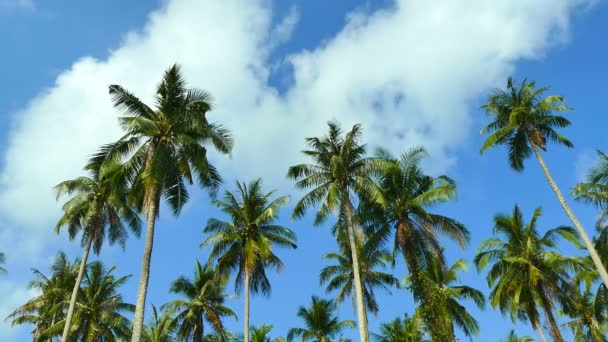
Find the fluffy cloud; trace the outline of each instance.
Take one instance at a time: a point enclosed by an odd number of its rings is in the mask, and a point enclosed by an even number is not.
[[[490,2],[483,0],[448,1],[398,0],[391,7],[371,12],[350,13],[345,27],[335,36],[311,51],[297,51],[282,60],[293,69],[293,82],[282,96],[267,83],[272,69],[267,59],[273,47],[287,40],[298,20],[297,10],[293,11],[277,25],[272,26],[272,6],[267,0],[245,0],[205,1],[171,0],[151,15],[142,31],[128,33],[121,45],[104,61],[84,56],[60,75],[53,86],[39,94],[17,115],[0,176],[0,211],[8,228],[0,231],[0,238],[10,238],[18,246],[46,241],[49,224],[57,217],[57,207],[51,189],[58,181],[80,175],[82,164],[98,145],[115,139],[121,134],[107,92],[108,84],[120,83],[148,102],[163,70],[175,62],[181,63],[190,84],[210,91],[216,98],[217,108],[210,117],[233,129],[237,144],[233,156],[216,160],[229,179],[263,176],[272,186],[281,184],[288,165],[300,159],[303,137],[323,133],[327,119],[337,118],[347,125],[357,122],[364,123],[366,139],[372,146],[381,144],[398,152],[414,144],[423,144],[432,152],[432,166],[437,170],[445,169],[455,161],[455,151],[468,135],[471,120],[469,109],[471,100],[511,72],[517,59],[540,57],[551,45],[567,37],[569,17],[576,7],[589,3],[584,0],[498,0]]]

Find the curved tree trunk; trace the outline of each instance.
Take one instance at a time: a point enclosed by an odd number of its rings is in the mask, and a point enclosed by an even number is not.
[[[535,330],[536,330],[540,337],[542,342],[547,342],[543,331],[541,326],[540,325],[538,321],[536,321],[532,323]]]
[[[544,293],[542,285],[539,285],[538,292],[539,290],[541,304],[546,314],[550,329],[549,331],[550,335],[554,341],[558,342],[562,342],[564,341],[560,331],[557,323],[553,314],[553,308],[545,296],[541,295]]]
[[[348,193],[345,193],[343,199],[343,207],[347,232],[353,265],[354,282],[357,307],[358,325],[361,342],[370,342],[367,323],[366,312],[366,308],[364,304],[362,287],[356,241],[355,240],[355,234],[353,212],[353,207],[348,195]]]
[[[79,270],[73,290],[70,299],[70,301],[66,317],[64,328],[61,339],[61,342],[67,342],[72,319],[75,307],[77,297],[85,270],[93,238],[92,234],[88,239],[84,248],[83,256],[80,263]]]
[[[553,179],[537,146],[532,143],[532,147],[546,178],[557,197],[562,207],[574,225],[585,245],[605,286],[608,287],[608,274],[592,242],[588,236],[585,230],[567,203],[563,195]]]
[[[244,288],[245,294],[245,306],[244,311],[245,309],[244,318],[244,342],[249,342],[249,316],[250,312],[249,293],[249,280],[250,282],[249,276],[249,272],[246,266],[245,269],[245,290]]]
[[[132,333],[132,342],[140,342],[143,329],[144,315],[145,306],[150,270],[151,258],[153,247],[154,233],[155,225],[159,202],[158,190],[154,187],[150,188],[150,204],[147,210],[147,223],[146,238],[142,262],[140,280],[139,284]]]

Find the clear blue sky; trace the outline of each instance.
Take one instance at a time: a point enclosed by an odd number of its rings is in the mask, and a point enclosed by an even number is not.
[[[261,85],[253,82],[261,91],[248,103],[264,103],[248,114],[239,103],[226,114],[221,105],[246,96],[232,85],[217,87],[197,80],[218,78],[211,67],[201,67],[205,76],[185,74],[193,86],[208,89],[217,97],[219,119],[235,130],[236,146],[247,136],[266,138],[265,148],[287,145],[288,151],[271,152],[258,148],[257,164],[248,169],[252,157],[244,150],[230,161],[217,161],[227,172],[225,187],[232,189],[235,178],[246,180],[262,176],[282,194],[297,196],[290,183],[277,178],[286,172],[277,154],[292,153],[297,161],[302,139],[311,133],[322,134],[317,125],[282,133],[285,126],[311,114],[298,112],[299,105],[313,110],[318,101],[332,112],[311,118],[323,122],[335,116],[346,122],[363,122],[373,138],[370,145],[383,145],[400,152],[414,143],[431,144],[430,172],[444,172],[456,180],[459,190],[457,202],[436,209],[465,223],[472,233],[471,244],[463,251],[447,241],[447,255],[451,261],[461,258],[471,260],[479,243],[490,236],[494,214],[510,212],[517,202],[528,218],[535,206],[543,206],[541,230],[568,223],[534,159],[529,160],[522,174],[509,169],[504,148],[479,156],[479,130],[488,120],[479,108],[488,89],[503,83],[508,75],[536,80],[539,85],[552,85],[551,91],[565,96],[574,111],[568,115],[574,124],[564,132],[575,144],[574,150],[550,146],[545,159],[566,194],[593,161],[595,149],[607,150],[603,129],[608,121],[603,103],[608,93],[608,48],[605,43],[608,9],[605,1],[582,2],[584,8],[571,5],[577,1],[558,0],[564,11],[552,14],[517,1],[506,11],[508,1],[497,3],[495,11],[508,18],[493,17],[493,9],[468,0],[474,19],[477,9],[490,19],[486,24],[521,33],[512,40],[499,41],[494,50],[484,50],[487,43],[468,35],[459,35],[462,49],[449,49],[453,41],[434,25],[449,25],[453,17],[445,13],[426,24],[399,27],[400,21],[383,18],[401,10],[411,17],[425,17],[425,3],[420,1],[400,1],[401,7],[391,1],[251,1],[264,10],[251,19],[267,16],[270,25],[253,23],[235,37],[246,37],[260,27],[269,33],[259,47],[242,50],[223,34],[232,30],[221,25],[210,36],[193,25],[194,36],[183,33],[190,28],[158,24],[147,31],[144,26],[167,15],[161,11],[150,20],[149,13],[184,1],[147,1],[127,2],[115,0],[91,2],[0,0],[0,35],[3,90],[0,94],[0,152],[1,158],[0,251],[7,252],[9,274],[0,278],[0,298],[10,298],[0,308],[2,316],[26,295],[22,289],[31,276],[30,266],[46,271],[50,259],[60,247],[75,258],[81,254],[77,244],[45,233],[51,230],[58,213],[54,206],[40,214],[38,204],[29,206],[14,204],[54,196],[50,189],[56,179],[45,181],[30,198],[26,182],[12,193],[9,184],[25,173],[36,178],[48,168],[73,162],[69,153],[58,156],[59,164],[32,164],[58,149],[86,143],[88,138],[70,129],[61,130],[63,120],[71,120],[75,126],[90,129],[90,123],[76,114],[53,113],[65,107],[85,117],[99,108],[110,122],[114,116],[105,91],[99,92],[99,102],[80,103],[80,95],[67,91],[75,87],[87,92],[87,77],[121,69],[125,73],[146,71],[146,86],[126,75],[127,88],[151,89],[168,63],[157,65],[162,58],[141,52],[127,33],[137,31],[140,39],[178,35],[163,49],[187,70],[195,70],[213,52],[230,61],[240,53],[254,55],[243,63],[245,72],[262,67]],[[330,298],[318,284],[318,273],[323,266],[322,255],[336,248],[327,226],[314,228],[310,218],[291,223],[289,207],[280,218],[298,234],[298,250],[278,252],[287,267],[281,274],[271,274],[273,291],[270,297],[254,296],[251,311],[253,324],[275,324],[274,336],[284,335],[288,328],[302,324],[295,315],[299,305],[308,305],[311,294]],[[199,249],[204,224],[209,217],[220,217],[204,193],[193,189],[192,200],[177,220],[163,209],[155,240],[148,303],[161,304],[172,298],[167,289],[180,274],[191,275],[195,259],[206,260],[207,251]],[[118,265],[117,274],[134,274],[122,291],[126,300],[134,303],[143,241],[131,237],[125,250],[106,248],[99,257],[106,263]],[[522,334],[535,335],[528,325],[512,323],[488,306],[483,312],[466,303],[481,325],[480,341],[496,341],[514,327]],[[379,325],[415,308],[410,293],[396,289],[391,296],[379,292],[380,315],[369,318],[372,332]],[[394,87],[407,100],[401,116],[367,116],[361,113]],[[272,128],[239,127],[237,123],[273,111],[283,112]],[[463,283],[488,292],[485,278],[472,268],[462,277]],[[9,325],[0,325],[0,340],[26,341],[28,328],[9,331]],[[590,232],[593,227],[595,210],[573,203],[575,211]],[[396,40],[383,44],[369,37],[393,24],[397,28]],[[59,138],[55,139],[34,128],[45,118]],[[354,319],[351,303],[347,302],[339,308],[341,319]],[[86,55],[94,58],[91,69],[72,68]],[[355,85],[351,93],[332,87],[338,79]],[[211,12],[224,5],[203,1],[194,7]],[[296,18],[283,37],[277,28],[289,17]],[[462,65],[463,71],[479,69],[472,80],[454,70]],[[228,301],[237,314],[242,313],[242,299]],[[227,320],[230,331],[241,332],[241,322]],[[407,127],[411,121],[415,131],[392,132],[390,127]],[[341,75],[334,71],[351,62],[356,66]],[[395,65],[397,76],[382,71],[382,65]],[[417,74],[428,75],[430,85],[419,85]],[[374,63],[357,64],[361,56],[373,56]],[[393,271],[400,278],[406,274],[402,262]],[[251,79],[229,74],[226,83]],[[446,74],[436,76],[433,72],[453,63]],[[313,73],[304,64],[320,72],[312,82],[306,78]],[[438,109],[425,110],[430,95]],[[437,55],[420,53],[436,44]],[[10,156],[17,151],[31,151],[17,159]],[[291,143],[278,142],[287,135],[295,140]],[[434,124],[445,128],[432,134]],[[356,338],[355,328],[344,335]],[[393,133],[385,141],[381,132]],[[577,253],[566,246],[563,253]],[[565,20],[568,27],[554,26]],[[130,67],[112,67],[129,62]],[[266,51],[257,57],[256,48]],[[278,43],[267,43],[278,36]],[[215,40],[227,39],[219,46]],[[350,39],[360,43],[348,45]]]

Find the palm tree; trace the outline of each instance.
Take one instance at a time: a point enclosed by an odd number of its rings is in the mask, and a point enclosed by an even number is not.
[[[604,296],[600,293],[599,298],[593,295],[590,287],[587,287],[583,293],[577,293],[572,301],[564,308],[564,312],[572,319],[563,325],[572,330],[576,342],[603,342],[607,341],[605,337],[608,332],[608,325],[606,325],[608,318],[607,313],[608,305],[606,301],[608,297]]]
[[[441,234],[455,241],[464,249],[469,240],[469,232],[463,224],[452,218],[431,212],[436,205],[454,200],[456,193],[456,186],[454,181],[446,176],[433,177],[425,174],[420,167],[420,163],[427,154],[422,147],[414,147],[400,156],[396,157],[383,150],[378,150],[378,157],[386,162],[380,182],[386,201],[385,208],[370,207],[370,220],[394,228],[395,234],[394,247],[394,254],[401,252],[410,275],[410,283],[415,299],[421,302],[420,309],[422,319],[436,341],[446,341],[450,338],[441,327],[440,318],[433,315],[430,308],[432,304],[430,291],[431,287],[425,274],[425,269],[428,265],[430,259],[442,254],[441,247],[438,237]]]
[[[195,265],[194,279],[189,279],[183,276],[179,277],[171,286],[171,293],[181,294],[185,298],[172,301],[164,306],[171,311],[176,313],[177,333],[177,338],[188,340],[192,337],[193,342],[202,342],[204,335],[204,321],[209,322],[217,335],[225,336],[224,326],[222,320],[225,316],[231,316],[236,318],[236,314],[232,310],[225,306],[225,300],[227,296],[224,293],[226,285],[229,279],[228,275],[222,275],[218,278],[214,267],[208,264],[203,266],[197,261]]]
[[[100,262],[92,262],[87,265],[81,295],[78,299],[74,316],[74,327],[73,331],[80,341],[114,341],[127,339],[131,332],[131,322],[122,314],[126,312],[134,312],[134,305],[125,303],[119,291],[120,287],[124,285],[131,276],[125,276],[116,278],[113,273],[117,267],[106,267]]]
[[[494,219],[494,233],[503,235],[504,239],[494,237],[486,240],[479,246],[475,261],[479,272],[492,263],[487,276],[488,284],[491,288],[490,299],[493,308],[499,307],[503,314],[509,313],[512,320],[528,320],[538,332],[544,342],[545,338],[540,323],[540,308],[545,313],[550,329],[550,333],[555,341],[564,341],[554,316],[554,310],[557,302],[563,306],[570,300],[575,292],[573,281],[568,272],[580,268],[580,264],[573,258],[564,257],[556,251],[559,236],[580,247],[581,245],[573,228],[562,226],[549,230],[542,236],[537,229],[537,221],[541,214],[540,208],[536,209],[529,223],[525,223],[520,208],[516,205],[511,215],[497,215]]]
[[[5,254],[1,252],[0,253],[0,265],[3,265],[5,262]],[[7,272],[6,269],[0,266],[0,274],[6,273]]]
[[[555,128],[564,128],[572,123],[563,117],[553,114],[570,110],[564,102],[564,98],[558,95],[542,96],[550,88],[546,87],[535,89],[535,82],[522,81],[518,86],[509,77],[506,90],[496,89],[490,94],[487,104],[482,107],[493,117],[493,121],[481,130],[481,134],[490,134],[481,148],[481,153],[490,148],[499,145],[507,145],[509,150],[509,159],[511,167],[517,171],[522,171],[524,167],[523,163],[533,152],[536,156],[550,186],[555,193],[562,207],[574,225],[601,276],[603,282],[608,287],[608,274],[585,230],[571,209],[553,178],[541,154],[539,149],[546,150],[547,140],[569,147],[573,147],[572,143],[566,138],[555,130]]]
[[[273,329],[273,325],[264,324],[258,328],[259,327],[251,327],[250,330],[251,342],[285,342],[285,339],[281,338],[281,337],[273,339],[268,336]]]
[[[147,323],[142,337],[145,342],[171,342],[176,340],[175,331],[176,333],[176,324],[174,314],[172,311],[165,309],[158,310],[156,306],[152,305],[152,316],[148,324]]]
[[[589,170],[587,177],[587,182],[579,183],[574,187],[573,192],[576,200],[592,204],[596,206],[602,210],[599,217],[598,224],[599,228],[605,226],[605,222],[608,217],[608,155],[600,151],[597,151],[600,160]]]
[[[360,125],[354,125],[350,131],[344,135],[339,123],[330,120],[328,136],[320,138],[316,137],[306,138],[306,142],[310,149],[302,152],[313,160],[313,164],[301,164],[290,167],[288,171],[288,177],[296,181],[296,187],[300,189],[312,189],[301,198],[294,208],[292,218],[302,218],[311,207],[320,204],[313,224],[318,225],[324,222],[332,212],[337,210],[344,221],[345,233],[348,238],[352,261],[356,304],[360,338],[361,342],[369,342],[369,334],[363,294],[363,285],[360,273],[359,258],[357,254],[356,239],[362,240],[362,234],[357,224],[351,199],[357,197],[380,205],[384,204],[382,194],[372,178],[381,168],[380,162],[374,158],[365,158],[366,146],[361,144],[362,129]]]
[[[244,284],[245,305],[244,322],[244,341],[249,342],[249,299],[250,293],[261,293],[268,295],[272,289],[266,274],[267,269],[274,268],[280,271],[283,266],[282,261],[276,256],[272,250],[274,246],[296,248],[296,236],[290,229],[276,224],[280,209],[288,203],[288,197],[284,196],[271,200],[275,191],[264,194],[262,190],[262,182],[260,178],[247,184],[236,181],[237,194],[226,191],[223,200],[212,201],[219,209],[230,217],[230,223],[210,218],[203,232],[212,234],[204,240],[201,246],[213,246],[209,256],[209,260],[217,260],[217,265],[219,272],[227,272],[236,271],[235,287],[238,291]]]
[[[28,283],[28,288],[37,290],[41,294],[29,300],[23,305],[12,312],[6,319],[11,321],[12,326],[26,324],[35,326],[32,332],[34,340],[38,340],[48,330],[58,325],[58,323],[64,319],[64,311],[76,279],[78,261],[71,263],[64,252],[58,252],[50,266],[51,274],[47,276],[37,269],[32,269],[32,272],[36,278]],[[54,336],[59,335],[59,332],[48,337],[49,339]]]
[[[288,330],[287,341],[292,342],[295,338],[300,337],[302,342],[308,341],[325,342],[330,342],[333,338],[338,336],[345,328],[355,328],[355,323],[349,320],[339,321],[338,317],[335,315],[336,307],[334,302],[313,296],[311,305],[307,308],[302,306],[298,308],[297,316],[304,320],[305,328],[292,328]]]
[[[377,342],[420,342],[427,341],[424,337],[423,333],[424,329],[422,322],[416,315],[410,318],[406,313],[402,321],[399,317],[388,323],[382,323],[380,326],[380,334],[374,334]]]
[[[528,336],[519,337],[514,330],[511,330],[508,335],[507,339],[506,340],[502,340],[501,338],[500,342],[534,342],[534,340],[532,337]]]
[[[391,255],[385,250],[381,248],[386,233],[382,232],[374,232],[364,241],[363,245],[357,242],[360,271],[360,275],[363,287],[363,294],[366,307],[369,311],[376,315],[379,309],[374,292],[374,288],[380,288],[390,293],[390,288],[399,286],[399,280],[392,275],[377,269],[385,269],[391,262]],[[326,292],[338,290],[335,300],[338,305],[352,294],[354,277],[353,273],[352,256],[349,246],[348,240],[342,227],[343,220],[340,220],[337,226],[338,241],[340,250],[339,252],[329,253],[324,256],[325,260],[334,262],[333,264],[323,268],[320,274],[320,281],[321,285],[327,283]]]
[[[206,115],[212,107],[212,98],[208,93],[197,89],[187,89],[179,66],[175,65],[166,71],[156,91],[156,109],[152,109],[127,90],[118,85],[110,85],[109,90],[115,107],[124,111],[125,116],[119,118],[120,123],[126,133],[121,139],[114,143],[103,146],[91,161],[93,165],[107,164],[127,159],[125,166],[127,179],[132,183],[133,191],[130,198],[146,216],[147,221],[146,238],[136,305],[132,338],[132,342],[139,342],[143,331],[144,313],[154,236],[155,223],[159,213],[160,200],[164,197],[173,214],[177,216],[189,197],[186,183],[191,184],[196,180],[201,187],[209,189],[213,195],[221,182],[221,178],[217,170],[208,162],[206,145],[210,143],[221,153],[229,153],[233,145],[233,140],[228,130],[217,124],[208,122]]]
[[[82,231],[82,243],[84,250],[75,284],[71,296],[61,341],[67,341],[78,294],[84,273],[91,247],[96,255],[98,255],[107,234],[110,244],[119,243],[124,249],[127,233],[122,220],[124,219],[135,234],[140,235],[141,223],[137,212],[127,204],[127,185],[124,178],[118,176],[121,170],[117,164],[102,170],[90,169],[91,177],[81,177],[63,182],[55,187],[59,197],[64,194],[73,195],[63,206],[63,214],[56,226],[57,234],[62,227],[66,227],[70,239],[74,239],[78,233]]]
[[[472,300],[479,308],[483,309],[485,305],[485,299],[483,293],[469,286],[459,285],[460,280],[457,274],[467,270],[467,265],[464,259],[457,260],[453,265],[448,268],[443,265],[443,256],[439,255],[438,257],[430,259],[428,266],[425,270],[430,285],[431,303],[429,307],[431,315],[439,318],[438,321],[442,323],[441,329],[444,330],[441,336],[448,336],[448,341],[456,342],[454,331],[454,324],[460,328],[466,336],[471,337],[478,334],[479,329],[479,325],[476,319],[469,313],[463,305],[459,303],[462,300]],[[431,335],[436,336],[435,332],[431,332]]]

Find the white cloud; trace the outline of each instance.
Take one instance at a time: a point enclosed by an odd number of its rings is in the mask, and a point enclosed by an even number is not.
[[[581,182],[587,182],[587,177],[589,172],[592,167],[596,165],[599,160],[597,153],[593,150],[587,148],[582,150],[578,155],[577,159],[575,163],[575,168],[576,182],[580,183]]]
[[[209,90],[217,100],[217,109],[209,117],[225,124],[234,131],[237,145],[232,159],[214,158],[230,180],[237,176],[243,180],[263,175],[270,187],[282,184],[287,166],[302,158],[298,152],[303,146],[303,137],[324,133],[327,119],[337,118],[347,125],[357,122],[364,123],[366,139],[372,146],[380,144],[399,152],[414,144],[424,144],[432,152],[434,169],[445,169],[455,161],[453,152],[468,135],[471,118],[469,108],[470,100],[503,79],[512,71],[517,60],[542,56],[551,45],[567,37],[568,21],[573,9],[589,2],[582,0],[497,0],[490,2],[483,0],[450,1],[400,0],[392,8],[369,13],[351,13],[344,29],[312,51],[297,51],[284,59],[294,67],[293,83],[283,97],[268,85],[269,65],[267,59],[272,47],[287,40],[298,20],[296,9],[273,28],[271,4],[265,0],[246,0],[204,1],[172,0],[151,15],[142,31],[128,33],[121,45],[105,60],[83,57],[60,75],[53,86],[35,97],[16,117],[15,128],[11,133],[0,178],[0,212],[10,230],[14,248],[21,248],[33,240],[46,242],[49,228],[58,215],[51,187],[61,180],[79,175],[81,166],[98,145],[116,139],[120,133],[107,91],[108,84],[119,83],[149,102],[162,71],[175,62],[181,63],[190,85]]]

